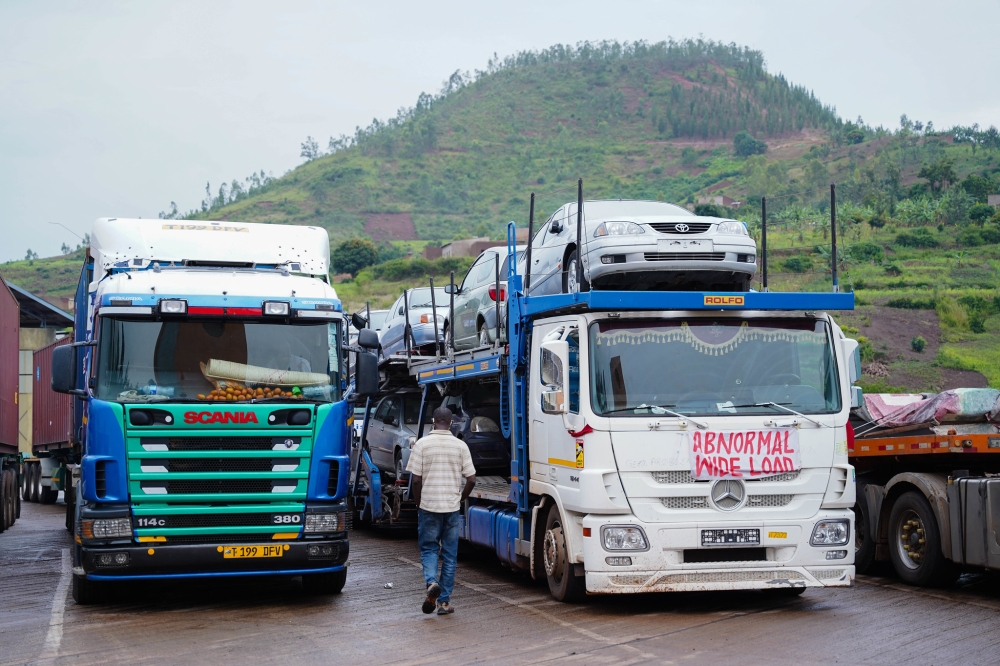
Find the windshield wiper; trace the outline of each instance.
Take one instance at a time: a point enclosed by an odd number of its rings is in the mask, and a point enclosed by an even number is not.
[[[782,404],[773,402],[763,402],[746,405],[737,405],[732,407],[737,408],[762,407],[773,407],[802,418],[812,423],[818,427],[832,427],[807,416],[797,411],[787,407]]]
[[[687,415],[672,411],[661,405],[647,405],[643,404],[638,406],[632,407],[619,408],[605,412],[601,415],[608,415],[617,413],[642,409],[647,409],[655,414],[654,409],[660,410],[666,414],[674,416],[680,419],[688,420],[695,424],[700,429],[707,429],[708,425]],[[675,405],[668,405],[672,407]]]

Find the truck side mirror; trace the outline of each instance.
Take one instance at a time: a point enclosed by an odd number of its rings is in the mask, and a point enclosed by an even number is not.
[[[360,331],[360,330],[368,328],[368,320],[364,317],[357,313],[353,313],[351,316],[351,322],[354,328]]]
[[[547,414],[565,414],[569,411],[566,402],[565,380],[569,363],[569,352],[568,343],[562,340],[542,342],[540,360],[540,378],[545,387],[541,395],[541,401],[542,411]]]
[[[51,389],[56,392],[78,395],[84,395],[85,392],[77,388],[77,347],[66,345],[54,348],[51,363]]]
[[[357,342],[360,347],[371,350],[374,350],[378,348],[379,344],[378,334],[373,330],[364,328],[359,331]]]
[[[371,397],[377,394],[379,382],[378,362],[377,357],[374,353],[368,352],[358,353],[355,368],[355,392],[358,397],[365,398]]]
[[[860,408],[864,403],[863,392],[862,388],[858,386],[851,386],[851,408],[854,409]]]
[[[841,341],[841,346],[847,366],[850,382],[852,384],[860,379],[862,374],[860,350],[857,340],[846,338]]]

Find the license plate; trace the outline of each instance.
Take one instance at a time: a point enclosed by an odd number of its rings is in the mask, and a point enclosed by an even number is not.
[[[760,530],[755,528],[738,528],[736,529],[709,529],[701,531],[701,540],[702,546],[747,545],[760,545]]]
[[[235,559],[258,558],[279,557],[283,557],[283,545],[258,545],[236,546],[225,546],[223,549],[223,557],[226,559]]]
[[[686,250],[690,250],[704,252],[711,252],[714,247],[713,242],[708,240],[686,240],[668,239],[670,240],[659,239],[657,248],[658,252],[673,252]]]

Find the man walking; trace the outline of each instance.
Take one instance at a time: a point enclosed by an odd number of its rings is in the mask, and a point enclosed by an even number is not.
[[[475,472],[468,446],[450,433],[453,415],[449,409],[442,407],[433,411],[434,430],[414,443],[406,471],[411,473],[411,491],[418,506],[418,539],[424,576],[427,588],[422,610],[427,615],[436,609],[439,616],[455,612],[449,601],[456,572],[461,503],[468,498],[475,484]],[[438,574],[439,554],[443,562],[439,579]]]

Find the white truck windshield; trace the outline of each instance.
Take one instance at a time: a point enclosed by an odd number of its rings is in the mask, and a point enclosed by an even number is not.
[[[834,413],[840,410],[840,393],[828,327],[824,321],[808,318],[709,319],[693,318],[688,320],[600,321],[590,326],[591,390],[594,413],[620,416],[662,414],[667,410],[688,415],[716,415],[760,413],[786,413],[775,404],[806,414]]]
[[[168,400],[202,401],[295,400],[327,402],[336,399],[338,393],[339,353],[339,323],[288,324],[233,320],[179,321],[137,321],[104,317],[100,319],[97,382],[97,398],[122,402],[148,402]]]

